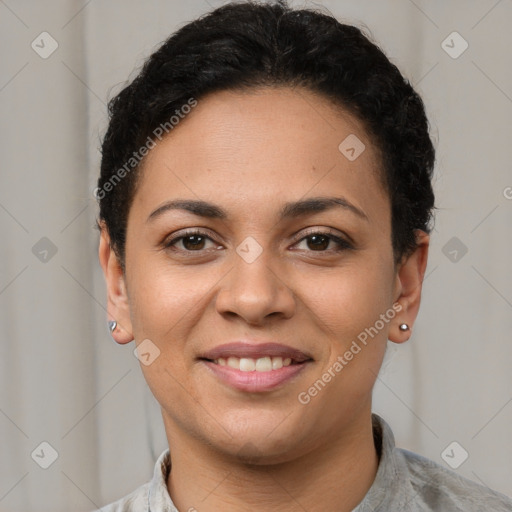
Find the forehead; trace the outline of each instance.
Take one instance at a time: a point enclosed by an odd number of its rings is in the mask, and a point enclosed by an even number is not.
[[[249,214],[259,208],[261,212],[279,208],[282,203],[310,196],[342,195],[361,208],[373,222],[383,222],[382,208],[389,208],[388,198],[380,182],[380,161],[377,151],[360,121],[316,94],[304,89],[282,87],[257,89],[246,92],[224,91],[213,93],[199,100],[197,106],[175,126],[171,132],[151,150],[145,160],[133,207],[149,214],[154,207],[173,198],[201,199],[223,204],[226,210],[243,208]]]

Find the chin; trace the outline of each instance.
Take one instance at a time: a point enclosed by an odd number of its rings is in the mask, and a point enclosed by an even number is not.
[[[298,457],[297,449],[295,445],[282,445],[278,446],[274,443],[269,442],[261,444],[261,436],[259,439],[249,440],[232,448],[229,452],[225,454],[235,459],[241,464],[257,466],[265,466],[278,464],[290,461]],[[222,448],[225,450],[225,446]]]
[[[220,438],[209,440],[209,444],[226,455],[234,458],[245,464],[264,465],[286,462],[299,456],[306,444],[297,435],[297,431],[305,432],[297,425],[294,430],[289,424],[284,426],[283,417],[280,415],[271,422],[264,422],[255,418],[249,428],[245,428],[238,424],[226,429],[231,434],[230,438],[226,439],[226,431],[219,432]]]

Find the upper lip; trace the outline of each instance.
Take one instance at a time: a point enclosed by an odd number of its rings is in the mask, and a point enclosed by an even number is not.
[[[231,356],[239,358],[251,358],[256,359],[264,357],[277,357],[290,358],[295,362],[299,363],[312,359],[311,356],[295,348],[280,344],[271,342],[261,343],[255,343],[239,341],[237,342],[232,342],[220,345],[204,353],[199,357],[202,359],[215,360],[219,358],[227,358]]]

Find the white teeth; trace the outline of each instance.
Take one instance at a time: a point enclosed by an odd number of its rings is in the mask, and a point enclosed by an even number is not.
[[[227,365],[231,367],[236,369],[240,369],[240,358],[230,357],[227,360]]]
[[[265,357],[257,359],[255,366],[255,370],[260,372],[264,372],[271,371],[272,369],[272,361],[270,357]]]
[[[283,361],[282,357],[273,357],[272,360],[272,369],[277,370],[275,369],[280,369],[283,365]]]
[[[248,372],[249,371],[254,371],[256,368],[256,364],[254,360],[253,359],[245,358],[241,358],[239,361],[239,367],[240,371]]]
[[[221,366],[228,366],[241,371],[248,372],[252,371],[265,372],[281,369],[284,366],[289,366],[292,362],[291,358],[283,358],[279,356],[275,357],[270,357],[268,356],[256,359],[248,358],[238,358],[232,356],[228,358],[218,358],[213,362]]]

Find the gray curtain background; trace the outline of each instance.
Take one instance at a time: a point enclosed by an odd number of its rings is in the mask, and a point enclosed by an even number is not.
[[[151,478],[155,459],[167,447],[159,407],[144,382],[132,343],[121,347],[112,341],[106,328],[105,287],[97,257],[98,233],[93,227],[97,211],[93,191],[99,167],[99,145],[106,128],[106,102],[165,37],[188,21],[224,2],[211,0],[165,1],[0,0],[0,168],[0,511],[86,511],[121,497]],[[512,423],[512,270],[512,166],[511,118],[512,114],[512,1],[336,0],[293,4],[326,7],[340,19],[367,27],[381,46],[418,89],[425,101],[437,147],[435,188],[439,210],[433,235],[420,313],[410,342],[399,346],[391,344],[374,393],[374,409],[392,425],[398,445],[424,455],[448,467],[469,456],[455,471],[512,496],[512,446],[509,439]]]

